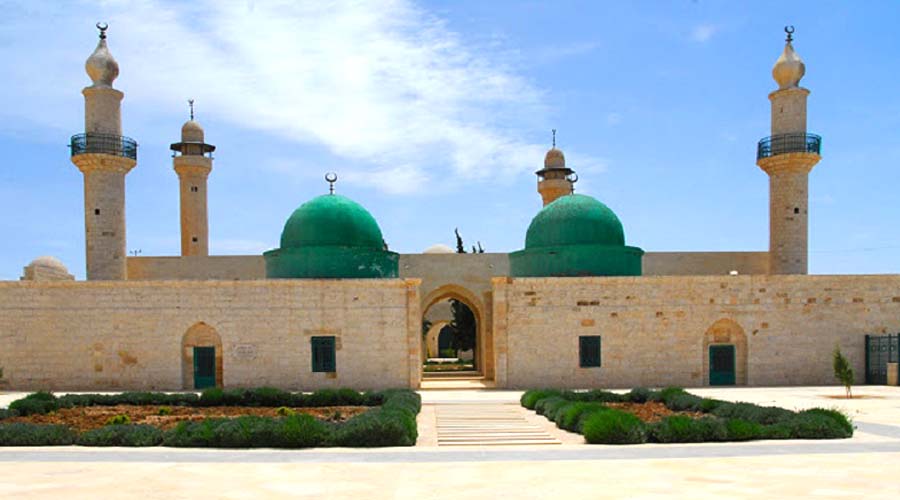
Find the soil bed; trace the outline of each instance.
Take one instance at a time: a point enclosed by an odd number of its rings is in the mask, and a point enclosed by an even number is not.
[[[642,403],[634,403],[630,402],[618,403],[604,403],[604,405],[633,414],[646,423],[653,423],[672,415],[680,415],[687,416],[691,418],[699,418],[704,416],[703,412],[680,411],[674,411],[668,408],[661,402],[648,402]]]
[[[167,431],[183,421],[196,421],[208,418],[230,418],[248,415],[276,417],[277,407],[242,407],[238,406],[196,407],[170,406],[171,415],[159,415],[160,409],[164,406],[154,405],[139,406],[133,405],[117,405],[115,406],[94,406],[66,408],[48,414],[9,418],[3,422],[23,422],[43,424],[62,424],[81,432],[103,427],[110,418],[119,415],[127,415],[133,424],[149,424]],[[298,414],[305,413],[323,421],[341,423],[372,408],[365,406],[332,406],[330,407],[314,407],[290,408]]]

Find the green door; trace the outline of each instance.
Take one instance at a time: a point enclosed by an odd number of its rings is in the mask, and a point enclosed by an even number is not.
[[[713,345],[709,347],[709,381],[710,385],[735,385],[735,345]]]
[[[195,389],[202,389],[216,386],[216,374],[215,347],[193,347],[193,353],[194,375],[194,385]]]

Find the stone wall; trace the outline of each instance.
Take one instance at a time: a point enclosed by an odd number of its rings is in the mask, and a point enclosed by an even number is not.
[[[752,385],[834,385],[831,354],[837,343],[853,364],[858,384],[864,380],[864,335],[900,332],[900,275],[856,276],[757,276],[594,278],[494,278],[493,313],[497,386],[516,388],[559,386],[573,387],[700,386],[708,384],[708,345],[719,343],[736,344],[737,382]],[[579,369],[578,336],[601,335],[602,367]]]
[[[385,280],[168,281],[80,282],[0,282],[0,360],[6,389],[101,390],[131,389],[180,390],[192,379],[183,373],[192,366],[184,360],[186,349],[206,336],[220,338],[221,380],[225,387],[274,386],[289,389],[418,387],[420,374],[421,331],[417,280]],[[332,335],[337,337],[335,374],[311,372],[311,336]],[[200,329],[204,335],[186,335]]]
[[[726,275],[735,270],[740,274],[768,274],[768,252],[646,252],[643,257],[643,276],[683,275]]]
[[[127,257],[127,264],[128,280],[260,280],[265,278],[265,263],[262,255],[226,255],[224,256],[183,256],[147,257]]]

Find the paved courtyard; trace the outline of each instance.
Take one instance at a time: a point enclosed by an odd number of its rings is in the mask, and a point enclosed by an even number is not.
[[[637,498],[710,498],[757,497],[896,498],[900,489],[900,388],[859,386],[857,400],[833,399],[844,391],[839,387],[694,389],[694,394],[798,409],[816,406],[841,408],[853,417],[857,430],[853,439],[834,441],[769,441],[681,445],[593,446],[582,444],[582,437],[564,432],[516,405],[521,391],[423,391],[423,410],[419,418],[420,439],[416,448],[291,450],[190,450],[161,448],[143,449],[58,447],[50,448],[0,448],[0,498],[136,498],[255,497],[366,498],[542,498],[564,495],[574,498],[626,497]],[[0,407],[21,395],[0,394]]]

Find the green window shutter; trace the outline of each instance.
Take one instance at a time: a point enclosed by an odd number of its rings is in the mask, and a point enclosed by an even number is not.
[[[579,353],[580,367],[584,368],[589,367],[601,367],[601,336],[579,336]]]
[[[336,344],[334,336],[327,336],[323,337],[311,337],[312,367],[312,372],[336,372],[336,357],[335,352]]]

